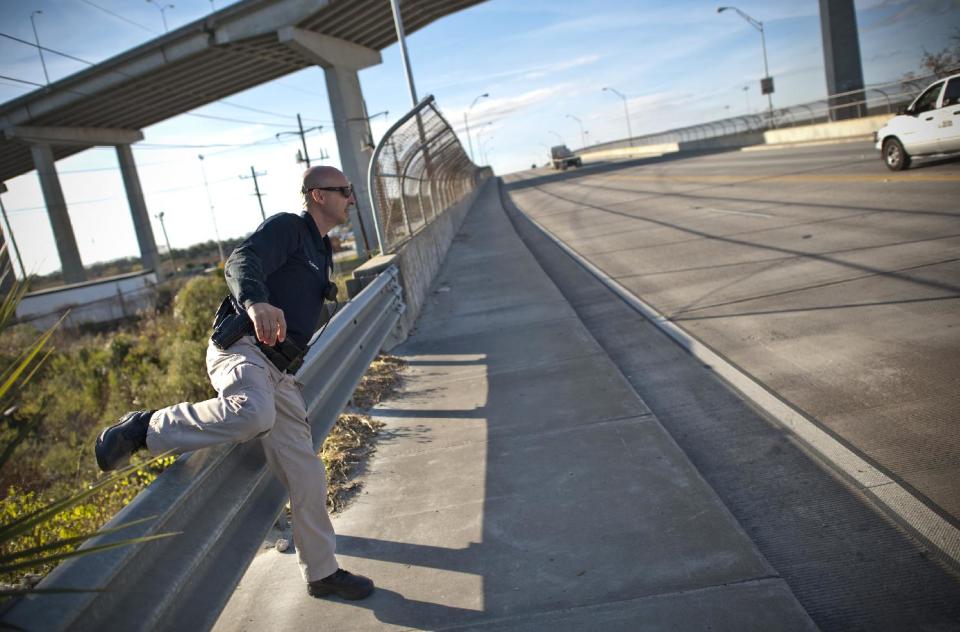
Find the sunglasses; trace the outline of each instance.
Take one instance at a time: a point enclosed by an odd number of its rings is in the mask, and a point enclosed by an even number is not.
[[[304,194],[308,193],[313,190],[335,191],[338,192],[346,198],[351,197],[354,193],[354,188],[352,184],[342,187],[313,187],[303,190]]]

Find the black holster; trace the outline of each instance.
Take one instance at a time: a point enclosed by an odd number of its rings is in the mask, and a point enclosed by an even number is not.
[[[245,311],[238,311],[231,297],[227,297],[221,304],[214,321],[214,329],[210,339],[218,349],[226,350],[247,334],[255,337],[255,327]],[[267,345],[255,339],[255,344],[274,365],[282,372],[293,374],[299,369],[302,364],[306,350],[301,348],[291,340],[287,339],[272,346]]]
[[[305,353],[298,345],[289,339],[277,343],[272,347],[256,340],[256,344],[268,359],[282,372],[293,374],[302,366]]]

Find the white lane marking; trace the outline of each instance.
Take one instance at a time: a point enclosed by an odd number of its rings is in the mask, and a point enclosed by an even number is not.
[[[906,526],[925,543],[956,564],[960,563],[960,531],[895,481],[819,427],[798,409],[787,403],[725,358],[675,324],[649,304],[638,298],[618,282],[556,237],[526,212],[521,212],[548,237],[642,315],[721,376],[813,451],[828,464],[844,475],[863,492],[875,499],[882,509]]]

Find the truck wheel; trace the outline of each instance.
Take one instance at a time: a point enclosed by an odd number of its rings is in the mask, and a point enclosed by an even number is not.
[[[887,168],[893,171],[900,171],[909,167],[911,160],[898,139],[894,138],[890,138],[884,141],[882,148],[882,158]]]

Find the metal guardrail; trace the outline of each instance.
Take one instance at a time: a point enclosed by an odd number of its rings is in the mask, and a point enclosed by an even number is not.
[[[687,142],[767,130],[858,118],[875,114],[896,113],[897,109],[910,103],[924,88],[937,79],[938,75],[928,75],[882,84],[878,84],[847,92],[830,95],[825,99],[774,109],[772,116],[767,111],[721,119],[636,137],[595,144],[575,150],[577,152],[591,152],[625,147]]]
[[[381,254],[395,252],[397,248],[441,214],[461,200],[493,173],[489,167],[480,168],[470,160],[453,129],[440,112],[432,95],[428,95],[384,134],[372,155],[368,176],[368,185],[374,217],[375,229]]]
[[[44,589],[93,589],[101,592],[30,595],[19,599],[0,618],[0,622],[27,630],[61,631],[146,630],[205,630],[211,628],[284,506],[287,492],[268,470],[259,440],[220,446],[183,455],[109,522],[106,527],[149,517],[154,520],[87,541],[85,547],[159,533],[182,532],[176,536],[67,560],[39,584]],[[396,266],[383,272],[331,319],[321,337],[315,339],[296,378],[302,383],[316,451],[404,310]]]

